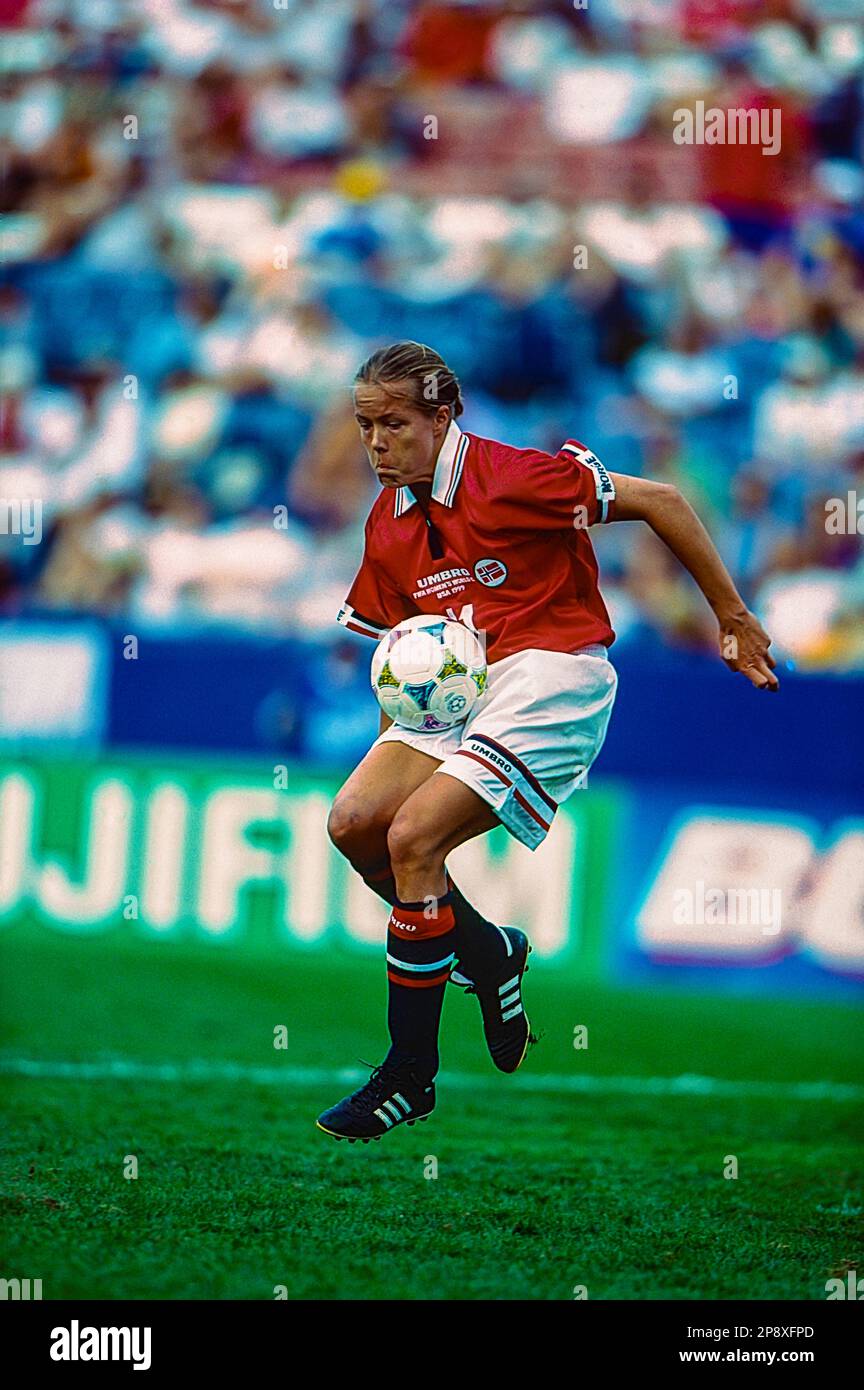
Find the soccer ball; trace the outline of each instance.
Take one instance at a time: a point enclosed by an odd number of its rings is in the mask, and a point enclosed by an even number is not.
[[[477,635],[459,622],[433,615],[418,615],[395,626],[380,641],[373,656],[371,670],[372,687],[381,708],[396,724],[417,731],[439,731],[453,727],[466,719],[486,688],[487,672],[485,653]]]

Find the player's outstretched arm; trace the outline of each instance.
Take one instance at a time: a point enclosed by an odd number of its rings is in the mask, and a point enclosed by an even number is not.
[[[675,486],[612,473],[617,496],[609,512],[609,521],[642,520],[648,524],[692,575],[719,621],[721,654],[728,667],[745,675],[758,690],[779,690],[779,681],[774,670],[776,663],[770,652],[771,639],[753,613],[748,610],[707,531],[692,507]]]

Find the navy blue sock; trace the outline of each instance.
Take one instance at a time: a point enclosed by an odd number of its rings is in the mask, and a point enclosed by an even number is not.
[[[453,945],[457,961],[472,979],[497,968],[506,952],[506,947],[498,927],[483,917],[466,899],[447,873],[449,890],[447,897],[453,912],[455,933]],[[392,906],[398,902],[394,876],[388,862],[378,869],[363,875],[364,880],[373,891]]]
[[[392,1045],[387,1060],[394,1062],[413,1060],[417,1073],[423,1080],[432,1081],[439,1067],[438,1039],[441,1011],[450,969],[454,959],[454,916],[448,895],[425,903],[405,903],[397,900],[392,909],[387,932],[388,1023]]]

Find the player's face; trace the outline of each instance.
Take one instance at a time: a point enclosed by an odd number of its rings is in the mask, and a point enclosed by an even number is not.
[[[393,383],[393,392],[383,386],[363,383],[354,388],[355,415],[363,444],[372,467],[383,486],[393,488],[432,480],[436,458],[449,424],[449,408],[443,404],[433,416],[410,404],[410,383]]]

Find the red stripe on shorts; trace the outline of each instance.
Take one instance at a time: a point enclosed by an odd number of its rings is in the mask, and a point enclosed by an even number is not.
[[[475,734],[468,736],[479,742],[487,743],[520,770],[526,780],[536,793],[549,807],[554,814],[558,808],[557,804],[545,790],[530,769],[511,751],[486,734]]]
[[[545,822],[542,818],[519,791],[520,790],[514,788],[514,797],[528,814],[547,832],[551,827],[551,823]]]
[[[499,768],[476,753],[461,748],[456,750],[457,754],[471,758],[485,768],[494,773],[506,786],[513,786],[512,782]],[[545,822],[539,814],[530,804],[518,789],[514,787],[514,797],[523,809],[547,832],[551,827],[551,823]]]
[[[508,787],[513,785],[512,781],[498,768],[480,755],[462,748],[455,750],[456,754],[470,758],[482,765],[483,767],[492,772]]]

